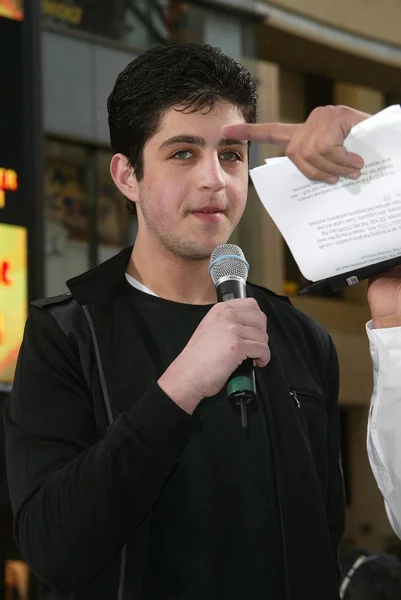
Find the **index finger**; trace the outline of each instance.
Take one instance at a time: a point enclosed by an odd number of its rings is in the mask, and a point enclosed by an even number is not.
[[[287,145],[291,140],[293,136],[299,127],[299,124],[267,123],[259,123],[255,124],[247,123],[238,123],[240,124],[222,126],[221,130],[222,134],[226,137],[237,139],[268,143],[276,145]]]
[[[249,309],[261,312],[258,302],[254,298],[249,297],[245,298],[237,298],[218,303],[222,305],[227,308],[244,309]]]

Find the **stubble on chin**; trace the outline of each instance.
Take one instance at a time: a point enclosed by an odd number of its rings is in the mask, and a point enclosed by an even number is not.
[[[224,231],[218,237],[218,241],[211,245],[197,240],[197,233],[174,233],[162,229],[154,216],[152,216],[144,206],[141,206],[142,215],[146,228],[156,243],[161,249],[178,258],[190,261],[202,261],[208,259],[216,246],[227,242],[232,232],[230,227],[226,227],[231,231]],[[199,232],[199,238],[206,234]]]

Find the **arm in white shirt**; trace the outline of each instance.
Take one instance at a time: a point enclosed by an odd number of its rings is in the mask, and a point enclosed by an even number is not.
[[[387,514],[393,530],[401,540],[401,327],[396,327],[384,329],[373,329],[371,320],[366,327],[370,343],[370,351],[373,364],[373,370],[374,388],[371,401],[368,424],[367,441],[368,456],[373,473],[384,498]]]

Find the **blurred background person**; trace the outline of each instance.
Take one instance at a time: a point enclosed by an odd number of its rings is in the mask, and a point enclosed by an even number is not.
[[[361,549],[352,549],[342,553],[340,557],[340,561],[343,573],[343,577],[340,589],[340,598],[343,600],[399,600],[401,597],[401,564],[397,557],[386,554],[376,554],[367,550]]]

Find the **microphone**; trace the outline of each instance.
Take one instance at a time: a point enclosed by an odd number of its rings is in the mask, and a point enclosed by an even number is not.
[[[249,265],[241,249],[237,246],[233,244],[225,244],[215,248],[211,256],[209,268],[209,273],[216,288],[218,301],[222,302],[238,298],[246,298],[246,282],[249,270]],[[227,383],[227,392],[229,401],[235,405],[240,406],[242,423],[243,427],[247,427],[247,416],[246,405],[256,398],[256,387],[253,360],[247,357],[243,362],[234,372],[230,377]]]

